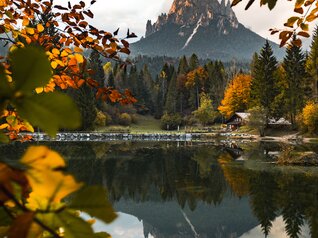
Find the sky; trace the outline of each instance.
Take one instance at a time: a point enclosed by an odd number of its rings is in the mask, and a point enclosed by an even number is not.
[[[174,0],[97,0],[91,9],[95,15],[92,23],[97,27],[111,32],[120,27],[122,35],[125,35],[128,28],[138,36],[139,38],[145,35],[146,23],[149,18],[153,23],[161,13],[167,13]],[[271,11],[265,6],[259,7],[259,0],[256,1],[249,10],[245,11],[244,8],[248,0],[243,0],[242,2],[233,8],[240,23],[267,39],[269,39],[275,42],[279,42],[278,35],[271,36],[269,30],[271,28],[282,28],[284,23],[288,18],[288,17],[293,15],[293,2],[286,0],[279,0],[275,9]],[[77,2],[76,0],[72,0],[72,2]]]

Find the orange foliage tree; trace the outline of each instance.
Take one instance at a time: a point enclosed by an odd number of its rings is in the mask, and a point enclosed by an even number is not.
[[[34,89],[37,93],[47,92],[51,92],[58,88],[63,90],[69,88],[78,88],[85,84],[90,86],[96,88],[96,97],[104,100],[126,104],[136,101],[131,95],[129,91],[121,92],[108,87],[101,85],[92,78],[94,72],[90,69],[86,59],[83,55],[84,50],[93,50],[105,57],[120,61],[120,54],[130,54],[127,38],[135,37],[135,34],[128,31],[126,36],[122,39],[117,38],[118,30],[113,33],[98,29],[91,25],[87,19],[95,17],[89,8],[97,1],[93,0],[88,4],[82,1],[73,5],[69,2],[64,6],[55,4],[53,0],[2,0],[0,3],[0,33],[1,34],[0,40],[5,41],[9,46],[11,52],[19,48],[23,48],[27,46],[39,47],[44,49],[49,59],[52,73],[51,78],[48,84]],[[5,129],[9,130],[11,139],[15,139],[21,130],[33,131],[29,125],[24,123],[22,119],[14,113],[0,113],[2,117],[9,115],[16,118],[14,126],[10,125],[3,125],[1,129]],[[12,66],[6,56],[0,56],[1,63],[4,67],[8,82],[11,82]],[[5,106],[0,108],[1,112]]]
[[[250,75],[240,74],[236,76],[235,76],[231,82],[229,84],[224,94],[224,98],[221,103],[221,104],[218,108],[218,109],[224,116],[228,118],[233,115],[236,111],[243,111],[247,109],[250,97],[251,85],[251,81],[252,79]]]

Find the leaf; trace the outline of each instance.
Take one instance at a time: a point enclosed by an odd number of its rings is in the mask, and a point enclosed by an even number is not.
[[[94,234],[94,238],[111,238],[111,235],[105,232],[99,232]]]
[[[16,237],[23,238],[27,238],[28,236],[29,231],[33,221],[35,214],[34,212],[26,212],[28,213],[24,213],[16,217],[16,218],[13,222],[8,232],[8,238],[18,238]]]
[[[14,103],[16,107],[18,112],[21,117],[25,119],[33,125],[38,126],[46,132],[51,136],[55,135],[59,128],[75,129],[79,127],[81,124],[80,114],[74,102],[65,94],[58,92],[52,92],[54,93],[37,94],[30,97],[25,98],[22,100],[15,100]]]
[[[60,168],[64,168],[66,165],[64,159],[56,152],[49,149],[48,147],[44,146],[30,146],[27,150],[24,155],[21,159],[20,162],[29,167],[33,169],[40,170],[54,170]]]
[[[307,38],[311,37],[310,36],[310,34],[308,32],[300,31],[302,32],[299,32],[296,34]]]
[[[243,0],[233,0],[231,4],[231,7],[235,6],[240,2]]]
[[[76,193],[75,197],[71,201],[71,203],[69,207],[74,209],[83,211],[87,213],[91,216],[99,219],[107,223],[112,222],[117,216],[114,211],[110,203],[107,199],[107,194],[106,190],[102,187],[96,186],[87,186],[82,189]]]
[[[112,35],[117,36],[120,28],[117,29],[117,30],[112,33],[114,34]]]
[[[44,31],[44,28],[42,24],[38,24],[37,27],[38,32],[40,33]]]
[[[271,10],[274,8],[277,2],[277,0],[269,0],[267,1],[268,5],[268,8]]]
[[[2,207],[0,207],[0,227],[7,226],[11,224],[12,222],[12,220]]]
[[[246,5],[245,10],[248,10],[251,5],[256,1],[254,0],[249,0],[248,4]],[[233,0],[233,2],[234,2],[234,1]],[[233,4],[233,3],[232,2],[232,4]]]
[[[79,217],[73,212],[69,210],[62,210],[64,211],[58,213],[38,214],[38,218],[51,228],[55,230],[61,227],[62,227],[64,231],[64,236],[62,237],[71,238],[83,238],[94,237],[94,234],[91,225]]]
[[[2,64],[0,64],[0,96],[5,97],[11,97],[12,93],[12,90],[9,84],[5,74],[5,70]]]
[[[285,26],[290,27],[292,28],[294,24],[299,18],[300,17],[297,17],[293,16],[295,17],[291,17],[286,21],[288,22],[284,24]]]
[[[44,87],[49,81],[51,77],[51,71],[50,65],[45,52],[37,48],[33,47],[27,47],[25,48],[21,48],[11,52],[9,56],[11,60],[12,64],[12,77],[15,84],[15,88],[17,91],[21,91],[25,94],[30,95],[35,88],[40,87]]]
[[[9,143],[9,139],[6,135],[1,132],[0,133],[0,143]]]

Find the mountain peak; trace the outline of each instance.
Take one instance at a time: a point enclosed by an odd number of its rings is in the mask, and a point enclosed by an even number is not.
[[[163,14],[159,16],[157,22],[151,25],[151,21],[147,21],[146,33],[146,37],[159,30],[167,23],[173,23],[182,26],[188,26],[200,24],[201,26],[205,26],[209,25],[212,20],[217,20],[220,28],[220,32],[224,32],[222,33],[227,35],[228,29],[224,29],[224,21],[229,21],[231,26],[234,28],[237,28],[239,23],[233,11],[230,6],[230,0],[227,3],[223,0],[220,4],[218,0],[174,0],[174,1],[168,13],[169,14]]]

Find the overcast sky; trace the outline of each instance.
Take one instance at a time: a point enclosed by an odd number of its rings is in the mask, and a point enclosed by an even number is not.
[[[109,31],[113,31],[119,27],[122,29],[122,35],[126,33],[127,28],[136,33],[139,37],[144,36],[146,25],[148,18],[154,22],[161,13],[168,12],[173,0],[98,0],[91,9],[95,15],[93,22],[93,24],[99,28]],[[267,6],[259,7],[259,0],[255,1],[252,7],[247,11],[243,10],[248,0],[245,0],[237,6],[233,8],[240,22],[244,25],[265,38],[278,42],[278,35],[271,36],[268,30],[273,27],[283,27],[283,24],[287,18],[293,14],[293,3],[286,0],[279,0],[274,10],[270,11],[268,10]],[[72,0],[72,2],[77,2],[76,0]]]

